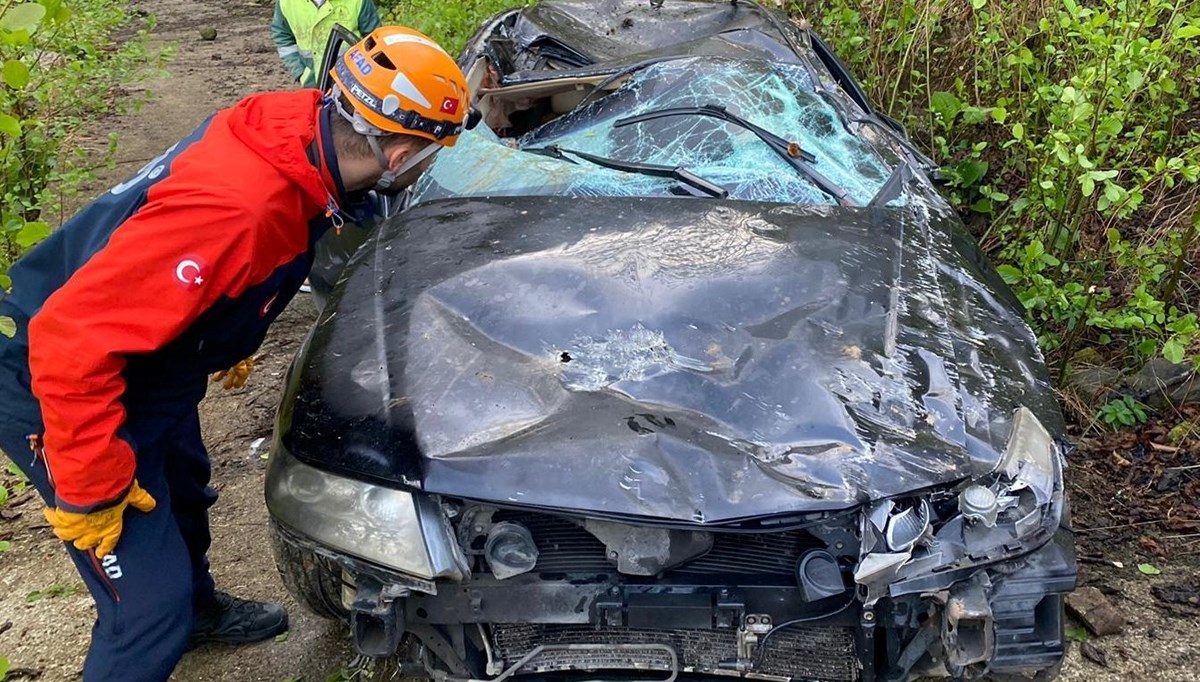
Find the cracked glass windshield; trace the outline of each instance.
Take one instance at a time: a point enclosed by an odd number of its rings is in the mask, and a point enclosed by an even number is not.
[[[679,180],[610,169],[571,157],[525,151],[559,147],[620,161],[681,168],[728,191],[730,199],[812,204],[836,204],[837,200],[755,134],[741,125],[712,116],[676,115],[617,126],[621,119],[672,108],[720,106],[798,147],[812,169],[845,192],[847,203],[865,205],[886,182],[890,169],[882,158],[846,130],[836,110],[816,93],[810,74],[800,65],[701,57],[655,63],[635,72],[616,90],[517,137],[502,138],[484,125],[464,134],[455,147],[444,151],[416,189],[412,204],[450,197],[522,195],[597,196],[667,196],[680,194]]]

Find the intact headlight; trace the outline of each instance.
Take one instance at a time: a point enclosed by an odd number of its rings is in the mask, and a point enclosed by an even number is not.
[[[271,514],[284,525],[331,549],[421,578],[462,578],[465,560],[449,529],[443,513],[432,500],[427,497],[338,476],[301,463],[278,445],[272,454],[266,481],[266,501]]]
[[[1062,467],[1060,448],[1032,412],[1023,407],[1015,412],[1008,442],[998,466],[990,473],[957,490],[933,493],[906,500],[883,500],[866,506],[861,519],[862,543],[855,580],[867,590],[868,599],[876,599],[887,593],[896,596],[928,590],[933,582],[940,584],[958,579],[957,573],[1010,559],[1038,548],[1052,537],[1061,519],[1063,504]]]

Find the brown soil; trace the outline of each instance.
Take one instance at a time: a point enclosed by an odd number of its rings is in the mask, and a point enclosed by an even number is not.
[[[1156,451],[1146,444],[1161,437],[1165,429],[1153,427],[1138,435],[1089,439],[1074,456],[1069,478],[1080,536],[1081,584],[1098,585],[1131,621],[1123,634],[1090,640],[1107,657],[1107,668],[1082,657],[1080,644],[1073,645],[1060,679],[1073,682],[1190,681],[1200,677],[1200,610],[1185,601],[1200,588],[1200,537],[1174,538],[1198,531],[1179,526],[1180,507],[1193,504],[1200,469],[1166,470],[1200,458],[1200,434],[1193,435],[1182,454]],[[268,543],[266,511],[262,502],[263,459],[251,444],[269,435],[284,369],[316,313],[303,294],[279,320],[263,348],[264,357],[246,388],[226,393],[214,385],[202,407],[203,423],[221,499],[212,512],[214,543],[211,555],[216,582],[224,589],[243,596],[281,600],[289,606],[293,624],[288,638],[243,648],[209,646],[186,655],[172,679],[179,682],[325,680],[353,659],[344,627],[312,617],[287,597],[277,576]],[[121,135],[116,168],[85,191],[90,196],[102,191],[181,138],[216,109],[252,92],[289,86],[270,39],[271,0],[230,3],[197,3],[180,0],[140,0],[139,5],[158,18],[155,41],[176,46],[167,77],[129,88],[134,97],[147,88],[154,95],[141,111],[102,122],[95,132],[99,141],[112,129]],[[0,512],[0,540],[11,540],[14,548],[0,555],[0,656],[7,656],[14,668],[37,672],[43,682],[79,680],[94,609],[68,559],[42,522],[37,498],[29,491],[16,495]],[[27,595],[36,591],[66,592],[27,603]],[[1148,577],[1137,570],[1137,564],[1150,563],[1162,573]],[[200,30],[211,26],[218,31],[215,41],[201,41]],[[1158,467],[1144,476],[1127,469],[1131,467]],[[1179,604],[1160,599],[1183,596]]]

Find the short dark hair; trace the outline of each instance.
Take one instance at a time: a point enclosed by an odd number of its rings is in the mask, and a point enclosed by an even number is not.
[[[331,130],[335,149],[360,157],[373,158],[373,153],[366,136],[355,131],[352,123],[335,111],[331,116]],[[397,133],[391,133],[377,138],[380,145],[384,149],[402,142],[414,142],[420,148],[431,141],[419,136]],[[343,97],[341,104],[345,111],[352,111],[348,101]]]

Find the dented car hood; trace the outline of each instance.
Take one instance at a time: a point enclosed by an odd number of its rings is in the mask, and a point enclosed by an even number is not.
[[[1055,433],[1061,419],[1032,335],[1014,310],[1010,296],[927,186],[917,183],[902,206],[855,208],[699,199],[511,197],[430,201],[387,223],[356,254],[295,365],[280,415],[281,443],[302,460],[357,476],[453,496],[598,514],[686,523],[714,523],[848,507],[980,476],[996,466],[1015,409],[1024,404]]]

